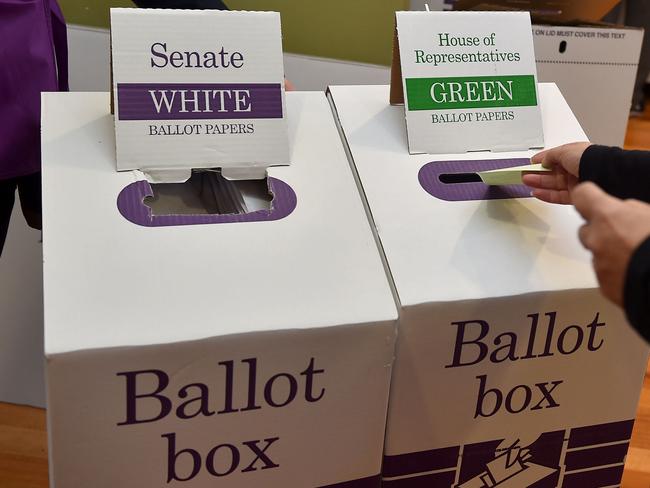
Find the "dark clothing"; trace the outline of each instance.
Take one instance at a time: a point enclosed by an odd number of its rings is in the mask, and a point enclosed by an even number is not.
[[[147,8],[160,8],[183,9],[209,9],[228,10],[222,0],[133,0],[138,7]]]
[[[646,340],[650,343],[650,237],[640,245],[634,253],[629,264],[625,283],[624,298],[624,307],[629,321]]]
[[[616,148],[595,145],[588,147],[581,159],[579,176],[581,181],[591,181],[597,184],[606,192],[616,197],[625,199],[632,198],[650,203],[650,152],[642,151],[626,151]],[[629,323],[650,343],[650,237],[635,250],[630,262],[626,275],[624,294],[624,306]]]
[[[650,152],[642,151],[626,151],[620,148],[591,145],[584,153],[581,160],[579,177],[581,181],[591,181],[599,185],[603,190],[612,195],[622,199],[631,198],[640,200],[650,203]]]
[[[6,237],[15,200],[16,188],[18,191],[22,212],[29,226],[36,229],[41,230],[42,226],[41,207],[41,173],[39,172],[34,174],[6,180],[0,180],[0,256],[2,255],[2,251]]]

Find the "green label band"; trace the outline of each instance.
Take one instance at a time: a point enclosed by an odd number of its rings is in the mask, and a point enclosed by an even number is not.
[[[406,79],[407,106],[409,111],[422,110],[439,110],[504,107],[537,106],[535,79],[533,75],[515,75],[517,76],[432,78],[416,78]]]

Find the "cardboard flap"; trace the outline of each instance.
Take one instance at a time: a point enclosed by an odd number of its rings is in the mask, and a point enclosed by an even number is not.
[[[390,87],[390,105],[400,105],[404,104],[404,94],[402,82],[402,74],[399,47],[399,39],[398,34],[397,25],[395,22],[395,26],[393,40],[393,52],[391,68]]]

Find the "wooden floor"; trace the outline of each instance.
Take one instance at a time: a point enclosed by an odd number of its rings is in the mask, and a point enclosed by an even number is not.
[[[44,410],[0,403],[0,488],[46,488],[48,483],[46,422]],[[631,445],[627,458],[625,474],[621,488],[650,488],[650,366],[646,375]],[[625,147],[639,149],[650,149],[650,109],[643,118],[631,119]]]

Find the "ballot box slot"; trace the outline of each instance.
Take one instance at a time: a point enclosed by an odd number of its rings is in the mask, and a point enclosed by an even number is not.
[[[193,170],[191,176],[187,181],[179,183],[151,183],[153,195],[145,198],[143,203],[151,209],[153,215],[239,215],[262,210],[269,210],[271,206],[272,196],[270,192],[267,178],[256,180],[243,180],[233,181],[226,178],[222,175],[221,170],[217,169]]]
[[[474,183],[481,183],[482,181],[477,173],[445,173],[439,175],[439,180],[444,184],[451,184]]]

